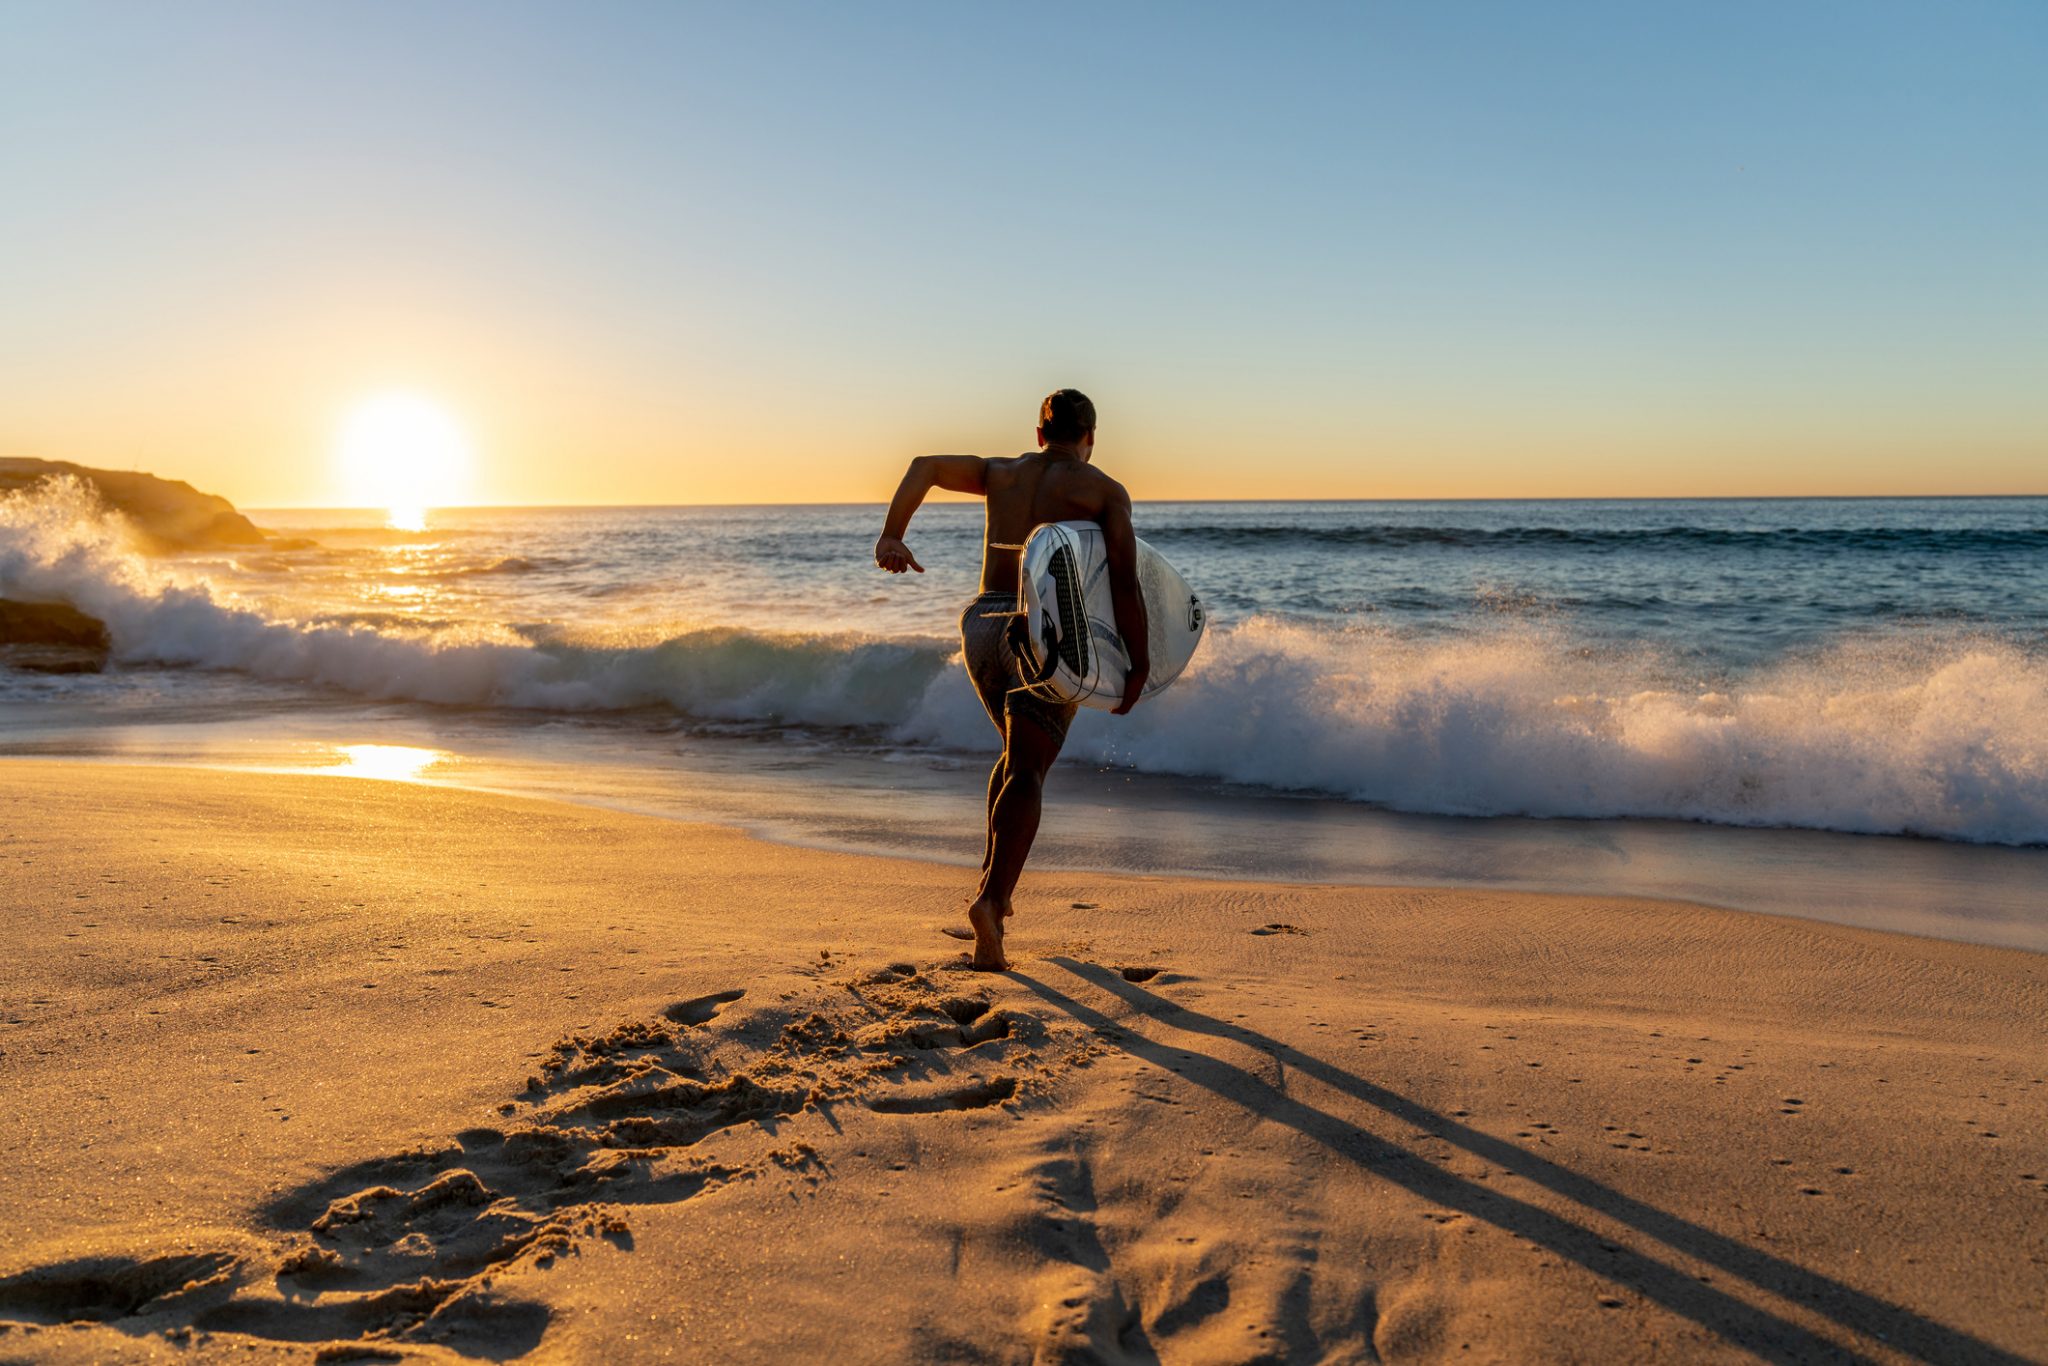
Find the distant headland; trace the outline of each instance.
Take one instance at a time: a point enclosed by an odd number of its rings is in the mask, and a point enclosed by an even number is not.
[[[184,551],[277,545],[223,497],[198,491],[187,483],[138,472],[98,469],[66,462],[14,457],[0,459],[0,499],[25,492],[47,479],[71,476],[93,489],[107,506],[124,516],[139,550],[152,554],[173,554]],[[109,643],[103,623],[67,603],[14,598],[0,581],[0,666],[40,672],[96,672],[104,666]]]
[[[158,553],[184,550],[269,544],[269,539],[225,498],[195,490],[190,484],[138,472],[97,469],[66,462],[24,458],[0,458],[0,494],[26,489],[49,477],[72,476],[92,487],[109,506],[125,515],[136,531],[143,549]]]

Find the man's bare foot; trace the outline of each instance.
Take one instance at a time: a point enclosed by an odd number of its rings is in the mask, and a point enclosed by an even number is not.
[[[1002,906],[998,903],[984,897],[976,901],[967,913],[975,935],[975,948],[971,963],[973,969],[985,971],[1003,971],[1009,967],[1003,949]]]
[[[969,899],[971,905],[979,902],[987,897],[986,885],[987,879],[987,871],[984,867],[982,880]],[[1010,902],[1004,901],[1001,905],[1001,916],[1006,919],[1014,916],[1014,907]]]
[[[1014,907],[1006,904],[1001,911],[1001,917],[1005,920],[1014,916]],[[979,902],[980,896],[968,898],[971,913],[971,907]],[[956,932],[948,929],[947,933],[955,934],[955,937],[964,937],[965,931]],[[999,925],[998,933],[1002,932],[1005,927]]]

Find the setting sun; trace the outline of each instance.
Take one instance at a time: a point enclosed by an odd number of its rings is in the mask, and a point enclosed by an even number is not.
[[[412,530],[423,529],[428,508],[459,503],[466,500],[472,464],[472,446],[466,430],[449,410],[430,399],[410,393],[387,393],[361,401],[345,417],[335,448],[341,484],[350,505],[387,508],[392,526]]]

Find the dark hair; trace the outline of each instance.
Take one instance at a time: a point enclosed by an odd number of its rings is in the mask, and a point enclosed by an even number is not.
[[[1095,430],[1097,423],[1095,407],[1089,398],[1077,390],[1062,388],[1048,395],[1042,402],[1039,423],[1047,443],[1077,443],[1082,437]]]

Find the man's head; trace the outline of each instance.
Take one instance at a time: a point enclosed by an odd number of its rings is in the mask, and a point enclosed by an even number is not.
[[[1084,455],[1092,451],[1097,420],[1093,403],[1078,390],[1062,388],[1048,395],[1042,402],[1037,434],[1038,443],[1043,447],[1071,447]]]

